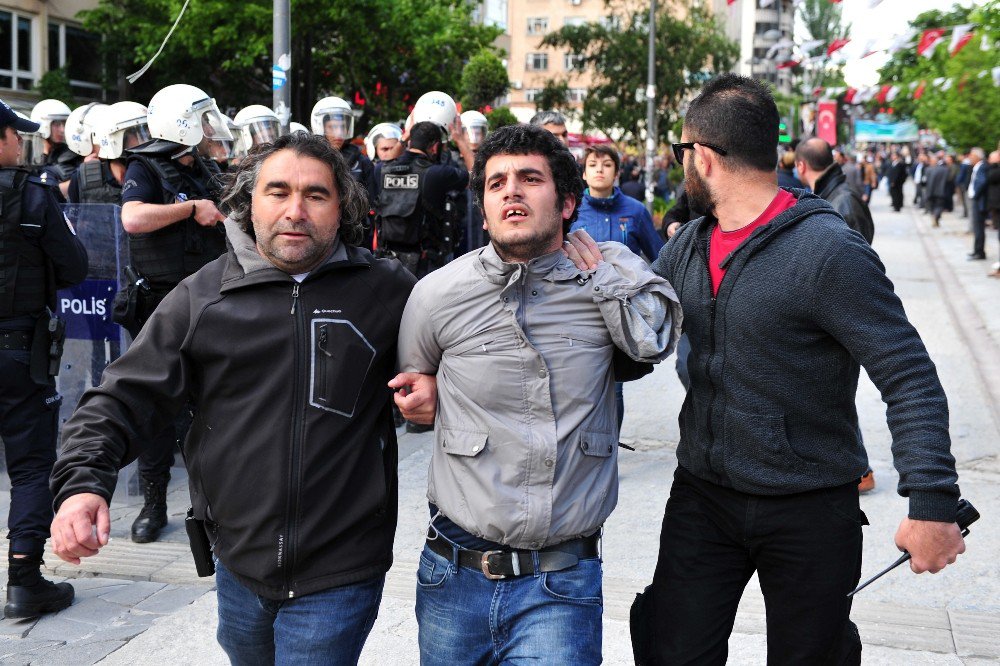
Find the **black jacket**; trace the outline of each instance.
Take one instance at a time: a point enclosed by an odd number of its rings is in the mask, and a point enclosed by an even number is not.
[[[841,215],[850,227],[861,234],[868,243],[872,243],[874,232],[873,221],[868,206],[848,184],[845,176],[839,164],[834,164],[816,181],[814,190],[819,197],[829,202],[834,209]]]
[[[375,260],[369,252],[341,244],[330,259],[299,284],[258,255],[251,239],[226,221],[230,251],[185,280],[165,298],[126,354],[106,369],[101,386],[89,390],[63,431],[63,449],[51,477],[56,507],[70,495],[89,491],[110,499],[119,472],[190,400],[196,411],[184,448],[195,515],[208,521],[215,554],[249,589],[269,599],[285,599],[382,575],[391,564],[397,508],[396,443],[387,382],[394,374],[399,321],[414,280],[395,260]]]
[[[1000,209],[1000,163],[987,165],[987,177],[986,207],[988,210],[995,209]]]
[[[947,400],[920,337],[910,324],[875,251],[837,215],[826,201],[798,190],[798,203],[752,233],[746,241],[721,261],[727,270],[716,297],[712,296],[707,254],[714,218],[703,218],[682,226],[661,252],[652,269],[670,281],[679,296],[684,314],[683,329],[691,341],[690,388],[680,414],[679,465],[704,480],[755,495],[783,495],[857,482],[869,465],[861,440],[855,401],[860,362],[885,400],[900,493],[909,497],[911,518],[954,521],[958,496],[954,458],[950,452]]]

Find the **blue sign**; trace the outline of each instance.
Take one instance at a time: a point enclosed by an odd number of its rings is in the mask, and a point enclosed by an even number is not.
[[[275,90],[282,88],[285,84],[287,80],[287,75],[285,71],[278,66],[272,66],[272,88]]]
[[[916,141],[919,137],[919,129],[916,123],[912,121],[902,121],[893,123],[879,122],[864,120],[855,120],[854,124],[855,134],[854,141],[859,142],[877,142],[904,143]]]
[[[91,340],[119,340],[119,326],[112,321],[112,307],[118,284],[115,280],[89,279],[80,284],[60,291],[57,295],[57,315],[67,322],[66,334],[68,339]]]

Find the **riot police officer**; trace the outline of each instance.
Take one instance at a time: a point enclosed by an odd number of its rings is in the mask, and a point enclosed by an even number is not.
[[[82,157],[71,150],[66,143],[66,123],[71,113],[69,107],[63,102],[53,99],[45,99],[36,104],[30,115],[32,121],[39,124],[37,139],[42,144],[35,148],[33,158],[40,177],[47,183],[53,182],[61,186],[57,195],[61,203],[65,201],[66,189],[73,172],[82,161]]]
[[[56,290],[84,281],[88,267],[86,251],[58,206],[53,187],[18,167],[22,140],[17,131],[34,132],[39,125],[18,117],[4,102],[0,104],[0,227],[0,427],[11,485],[11,502],[9,512],[9,556],[5,614],[6,618],[28,618],[63,609],[71,604],[75,593],[70,583],[53,583],[41,577],[42,554],[53,515],[48,481],[55,459],[60,397],[55,389],[54,376],[58,370],[64,332],[59,320],[52,316]]]
[[[129,292],[136,300],[132,307],[133,321],[120,321],[135,335],[159,302],[182,280],[225,252],[225,236],[220,222],[225,219],[217,207],[219,188],[219,167],[210,157],[213,140],[234,141],[227,122],[213,99],[200,89],[186,84],[175,84],[162,89],[150,100],[146,121],[152,140],[129,150],[122,195],[122,224],[129,236],[131,266],[135,280]],[[166,495],[178,432],[171,427],[139,456],[138,469],[144,496],[144,507],[132,526],[132,540],[139,543],[155,541],[167,523]]]
[[[352,142],[354,126],[354,117],[350,104],[341,98],[330,96],[319,100],[312,109],[310,117],[313,134],[325,136],[330,145],[341,152],[355,180],[365,188],[369,203],[373,202],[376,187],[374,179],[374,171],[372,161]]]
[[[66,197],[71,203],[121,205],[121,193],[126,171],[125,151],[148,142],[151,138],[146,121],[147,107],[135,102],[125,101],[112,104],[103,111],[102,117],[93,130],[93,141],[98,147],[97,160],[85,161],[72,176]]]

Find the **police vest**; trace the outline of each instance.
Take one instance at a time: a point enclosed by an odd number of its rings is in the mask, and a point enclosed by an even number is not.
[[[384,243],[411,246],[416,249],[423,239],[425,222],[428,213],[422,203],[421,193],[426,181],[426,172],[433,165],[425,158],[419,158],[401,163],[397,160],[383,163],[381,171],[381,187],[376,208],[379,219],[379,245]]]
[[[150,282],[154,289],[168,290],[227,251],[223,226],[207,227],[198,224],[190,215],[187,219],[148,233],[128,234],[132,266]],[[189,198],[206,198],[218,203],[218,165],[197,155],[195,167],[201,173],[195,182],[185,177],[167,157],[159,155],[131,154],[128,162],[139,161],[160,180],[163,201],[146,203],[174,203],[181,192],[189,193]],[[196,191],[190,192],[193,184]]]
[[[23,315],[36,315],[43,311],[47,301],[46,278],[46,258],[40,246],[27,242],[21,228],[23,211],[22,206],[23,192],[28,182],[41,184],[40,180],[32,176],[25,169],[3,168],[0,172],[0,318]]]
[[[121,185],[109,183],[109,166],[102,160],[83,162],[78,171],[79,204],[121,204]]]
[[[44,169],[49,172],[54,174],[58,184],[69,180],[76,169],[83,162],[83,157],[64,147],[54,157],[50,154]]]

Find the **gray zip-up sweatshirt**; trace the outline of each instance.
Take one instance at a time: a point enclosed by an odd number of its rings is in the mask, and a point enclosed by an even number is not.
[[[672,351],[678,336],[681,317],[675,294],[668,283],[651,272],[643,260],[618,243],[600,243],[605,260],[595,271],[581,272],[559,250],[523,264],[504,263],[491,245],[463,256],[417,283],[406,306],[400,330],[399,357],[402,370],[437,374],[438,392],[436,443],[430,464],[428,498],[452,521],[476,537],[522,549],[538,549],[596,531],[617,503],[617,431],[611,362],[615,345],[637,361],[658,362]]]
[[[908,497],[910,518],[952,522],[956,516],[958,491],[954,459],[950,452],[947,401],[935,369],[916,330],[912,327],[875,251],[822,198],[794,189],[799,202],[760,228],[727,257],[708,257],[709,238],[716,221],[708,217],[685,224],[662,250],[652,269],[674,285],[685,312],[684,329],[693,347],[688,365],[692,384],[681,411],[678,463],[699,478],[751,494],[781,495],[855,482],[867,469],[867,456],[861,441],[855,402],[860,363],[880,391],[887,408],[894,462],[900,476],[899,493]],[[727,271],[714,298],[712,292],[708,261],[721,263]]]

